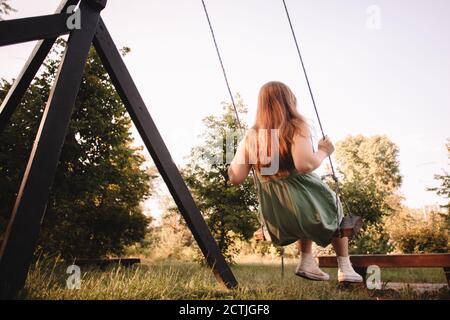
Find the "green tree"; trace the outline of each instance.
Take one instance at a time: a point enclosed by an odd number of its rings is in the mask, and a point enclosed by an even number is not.
[[[384,228],[383,218],[400,209],[401,196],[397,193],[402,181],[399,169],[398,155],[399,151],[398,147],[385,136],[376,135],[371,137],[365,137],[361,135],[350,136],[336,144],[336,157],[342,184],[341,188],[342,194],[353,214],[361,216],[364,220],[365,224],[360,236],[352,240],[351,245],[352,252],[365,253],[381,253],[390,251],[389,237]]]
[[[450,214],[450,175],[445,169],[442,174],[436,174],[435,177],[436,180],[440,181],[441,185],[437,187],[427,189],[430,191],[435,191],[438,195],[443,197],[447,199],[447,204],[443,206],[443,207],[447,209]],[[448,158],[450,161],[450,141],[449,139],[446,145],[446,146],[448,154]]]
[[[223,104],[224,113],[220,116],[208,116],[203,121],[206,129],[203,135],[203,144],[192,149],[190,162],[183,172],[187,184],[193,193],[200,210],[204,215],[221,251],[230,262],[233,258],[235,240],[239,239],[249,240],[258,226],[256,215],[257,197],[254,187],[252,178],[248,177],[244,183],[238,186],[231,185],[229,181],[227,158],[234,155],[240,137],[235,134],[240,131],[236,123],[234,113],[231,105]],[[238,112],[242,114],[248,112],[239,96],[237,100]]]
[[[398,251],[404,253],[443,253],[448,252],[448,228],[445,227],[445,219],[439,213],[433,212],[428,213],[425,219],[421,210],[416,210],[404,207],[403,210],[390,216],[386,220],[386,227],[393,243]]]
[[[427,190],[436,192],[438,195],[443,197],[447,200],[447,204],[443,205],[442,207],[446,209],[447,213],[443,215],[446,222],[447,231],[448,230],[450,230],[450,174],[445,170],[444,169],[442,174],[437,174],[433,177],[440,182],[440,186],[432,188],[427,189]],[[446,145],[447,150],[448,154],[448,158],[450,161],[450,139],[449,139]]]
[[[12,12],[13,12],[17,11],[8,4],[9,0],[0,0],[0,21],[2,20],[3,16],[10,14]]]
[[[150,177],[142,167],[144,160],[138,149],[132,146],[133,141],[130,132],[131,121],[95,51],[92,49],[89,54],[80,89],[61,155],[57,171],[51,192],[40,236],[40,247],[43,251],[69,258],[76,257],[96,257],[114,254],[121,254],[126,246],[144,238],[149,219],[142,214],[141,203],[150,193]],[[60,41],[45,63],[40,73],[34,81],[25,95],[20,106],[13,116],[10,124],[0,136],[0,213],[3,232],[12,209],[48,95],[57,70],[64,44]],[[4,80],[0,88],[0,99],[4,98],[11,84]]]

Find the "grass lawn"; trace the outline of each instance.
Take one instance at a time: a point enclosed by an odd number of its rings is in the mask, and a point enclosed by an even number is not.
[[[233,270],[240,284],[239,288],[233,291],[229,291],[216,282],[209,269],[194,263],[176,262],[168,262],[159,263],[144,263],[129,268],[113,267],[104,270],[97,268],[82,268],[81,273],[81,289],[70,290],[66,288],[66,279],[70,276],[66,272],[67,264],[61,263],[39,263],[30,271],[26,286],[20,296],[23,299],[450,299],[448,289],[444,289],[439,292],[416,293],[410,289],[399,291],[369,291],[362,285],[354,285],[347,287],[339,285],[336,280],[336,269],[323,269],[331,274],[332,278],[329,282],[317,282],[305,280],[294,275],[295,262],[291,261],[286,263],[284,278],[281,274],[280,264],[251,264],[247,263],[233,266]],[[383,282],[440,283],[446,283],[442,268],[434,269],[382,269],[381,277]]]

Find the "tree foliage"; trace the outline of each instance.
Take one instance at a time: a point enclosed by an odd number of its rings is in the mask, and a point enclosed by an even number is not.
[[[81,86],[75,105],[48,203],[39,242],[41,250],[66,257],[96,257],[105,255],[122,253],[125,246],[143,239],[150,220],[142,214],[141,202],[150,192],[150,177],[142,167],[144,159],[137,148],[132,146],[133,141],[130,132],[131,121],[95,51],[91,49],[85,68]],[[25,95],[20,106],[13,116],[9,125],[0,137],[0,218],[0,231],[4,230],[14,203],[20,183],[34,140],[47,98],[58,67],[64,44],[59,42]],[[0,99],[3,99],[11,85],[4,79],[0,89]]]
[[[16,10],[10,6],[9,1],[10,0],[0,0],[0,21],[2,20],[3,16],[10,14],[11,12],[15,12]]]
[[[445,227],[445,220],[443,216],[435,212],[428,213],[425,219],[421,210],[415,210],[404,208],[403,210],[389,217],[386,223],[387,229],[395,246],[397,251],[404,253],[444,253],[448,252],[448,228]]]
[[[230,161],[235,152],[240,137],[235,133],[239,132],[232,107],[229,103],[223,105],[224,113],[220,116],[208,116],[203,121],[206,129],[203,135],[203,143],[192,150],[189,163],[183,173],[186,181],[193,193],[199,208],[203,214],[218,244],[221,251],[230,262],[234,255],[233,246],[237,238],[249,240],[258,226],[256,215],[257,197],[254,187],[252,178],[248,177],[244,183],[238,186],[230,185],[228,174],[227,153]],[[246,113],[247,110],[239,96],[237,105],[239,113]]]
[[[388,243],[389,238],[383,227],[383,217],[388,215],[400,209],[400,198],[398,191],[402,181],[399,169],[398,155],[399,151],[398,147],[385,136],[376,135],[371,137],[365,137],[361,135],[350,136],[336,144],[336,157],[342,184],[341,191],[352,213],[360,216],[364,219],[365,225],[360,235],[350,243],[353,252],[364,253],[383,253],[392,250]]]
[[[448,203],[442,207],[447,208],[449,214],[450,212],[450,173],[445,170],[444,169],[442,174],[437,174],[435,175],[435,179],[439,181],[441,185],[437,187],[427,189],[430,191],[435,191],[438,195],[443,197],[447,199]],[[446,146],[448,154],[448,158],[450,161],[450,141],[449,139],[446,145]]]
[[[445,205],[441,206],[447,210],[446,214],[442,214],[446,222],[446,229],[450,231],[450,175],[448,171],[444,170],[441,174],[436,174],[434,178],[440,182],[440,186],[427,189],[430,191],[434,191],[438,195],[447,199],[447,203]],[[446,145],[448,156],[449,161],[450,159],[450,141],[449,139]]]

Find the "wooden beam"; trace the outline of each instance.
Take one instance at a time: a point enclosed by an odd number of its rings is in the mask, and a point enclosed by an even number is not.
[[[71,263],[78,266],[96,266],[105,267],[113,265],[119,265],[127,267],[131,266],[135,264],[139,264],[142,260],[138,258],[112,258],[108,259],[76,259]]]
[[[44,39],[53,38],[69,33],[70,31],[67,27],[67,21],[70,15],[66,13],[60,13],[62,14],[57,14],[10,20],[0,21],[0,46],[3,46],[25,42]]]
[[[388,255],[351,255],[350,259],[354,267],[367,267],[371,265],[376,265],[380,267],[409,267],[413,268],[434,267],[450,267],[450,254],[446,253],[437,253],[433,254],[410,254]],[[320,267],[337,267],[336,256],[320,256],[318,258]]]
[[[444,267],[444,271],[447,281],[449,287],[450,289],[450,267]]]
[[[57,38],[56,37],[48,39],[42,40],[37,43],[19,75],[15,80],[7,95],[3,100],[0,106],[0,134],[1,134],[15,111],[36,74],[55,42]],[[80,0],[63,0],[56,11],[56,14],[66,11],[69,6],[76,5]]]
[[[44,216],[50,190],[57,167],[75,101],[80,85],[85,64],[99,19],[100,11],[89,6],[89,0],[82,0],[80,8],[82,23],[82,29],[72,31],[57,75],[47,103],[19,191],[0,252],[0,299],[13,299],[24,285],[30,265],[32,261],[39,234],[41,222]]]
[[[162,138],[142,98],[123,61],[121,56],[101,18],[94,40],[94,46],[110,76],[115,87],[143,140],[171,194],[207,261],[217,279],[229,288],[237,287],[237,282],[230,268],[221,253],[190,193]]]

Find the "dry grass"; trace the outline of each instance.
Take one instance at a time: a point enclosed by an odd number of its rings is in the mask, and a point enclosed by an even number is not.
[[[295,261],[287,261],[284,277],[281,277],[279,261],[252,264],[247,263],[234,266],[233,270],[240,284],[238,289],[229,291],[216,282],[209,269],[193,263],[171,261],[159,263],[146,263],[128,268],[118,266],[102,270],[98,268],[86,268],[81,270],[81,290],[70,290],[66,288],[66,280],[69,275],[66,272],[67,265],[62,262],[40,262],[30,271],[26,286],[20,297],[24,299],[245,299],[397,299],[449,299],[448,289],[440,292],[420,294],[411,290],[375,292],[368,290],[362,285],[356,285],[345,287],[338,285],[335,276],[336,270],[328,269],[333,278],[328,282],[315,282],[302,279],[292,274],[295,266]],[[409,282],[445,282],[445,277],[441,269],[394,269],[382,271],[382,281]]]

